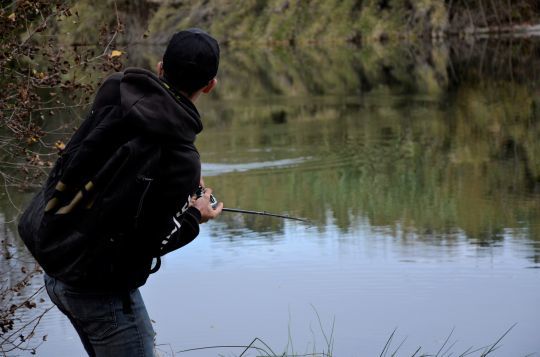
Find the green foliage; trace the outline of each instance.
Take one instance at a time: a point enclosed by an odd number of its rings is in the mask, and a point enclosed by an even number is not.
[[[415,8],[404,9],[406,1],[393,1],[390,10],[379,10],[377,1],[339,0],[285,1],[281,0],[230,2],[222,0],[213,2],[198,1],[186,3],[162,5],[150,23],[150,32],[158,36],[186,27],[197,26],[206,28],[223,41],[236,43],[240,42],[279,43],[295,42],[296,43],[357,41],[361,37],[371,38],[391,30],[397,36],[396,29],[408,26],[407,19],[415,14]]]
[[[183,28],[195,26],[207,29],[222,41],[232,43],[273,43],[370,42],[374,41],[439,37],[444,33],[461,33],[469,27],[489,27],[536,22],[540,20],[540,5],[533,0],[521,1],[515,4],[504,0],[475,1],[413,0],[319,0],[301,1],[287,0],[209,1],[198,0],[187,2],[164,2],[150,22],[150,31],[154,39],[164,41],[164,35]]]

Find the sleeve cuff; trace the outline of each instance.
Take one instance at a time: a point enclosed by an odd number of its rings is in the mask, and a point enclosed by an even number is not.
[[[201,222],[202,215],[198,209],[192,206],[187,209],[186,214],[187,214],[193,217],[198,224]]]

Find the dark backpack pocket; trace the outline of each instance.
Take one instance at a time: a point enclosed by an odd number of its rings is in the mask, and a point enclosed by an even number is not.
[[[134,255],[134,245],[141,245],[137,227],[144,212],[145,199],[151,190],[151,185],[157,172],[160,155],[159,146],[138,138],[123,144],[92,178],[88,179],[84,184],[89,190],[83,188],[72,190],[58,197],[54,208],[45,212],[45,209],[58,192],[55,188],[60,179],[59,175],[49,177],[46,187],[37,193],[23,214],[19,223],[19,230],[21,237],[43,269],[50,275],[74,286],[96,283],[105,286],[113,286],[117,283],[130,285],[129,276],[120,277],[115,272],[124,271],[121,266],[127,264],[137,266],[136,258],[146,263],[149,258],[139,248]]]

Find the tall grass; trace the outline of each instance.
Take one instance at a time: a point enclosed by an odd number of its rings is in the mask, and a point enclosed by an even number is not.
[[[324,329],[320,316],[315,308],[313,308],[318,322],[318,326],[324,339],[324,349],[317,351],[314,343],[313,351],[309,352],[295,352],[292,339],[291,331],[289,324],[288,341],[282,353],[276,353],[273,348],[260,337],[254,337],[248,345],[221,345],[207,346],[175,351],[165,351],[161,350],[162,356],[177,356],[204,351],[206,357],[211,351],[215,351],[215,356],[225,356],[223,351],[231,351],[227,355],[239,357],[247,357],[251,356],[262,357],[334,357],[334,334],[335,318],[332,322],[332,325],[328,331]],[[387,339],[378,357],[396,357],[400,356],[413,357],[448,357],[453,356],[464,357],[468,356],[485,357],[491,356],[501,347],[501,342],[511,331],[517,324],[513,324],[493,343],[480,347],[471,346],[464,351],[458,352],[454,348],[458,341],[452,339],[454,332],[453,328],[435,353],[424,351],[422,346],[418,346],[412,354],[401,351],[407,339],[406,337],[396,344],[394,342],[396,336],[397,328],[395,328]],[[366,356],[360,352],[356,356],[363,357]],[[531,354],[524,357],[532,356],[535,354]],[[250,354],[252,351],[256,355]]]

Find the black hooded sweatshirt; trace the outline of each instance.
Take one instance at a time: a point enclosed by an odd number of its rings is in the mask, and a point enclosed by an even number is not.
[[[96,95],[89,115],[72,137],[59,160],[66,160],[64,165],[58,164],[53,168],[43,191],[50,190],[60,180],[65,187],[77,191],[91,180],[96,185],[96,191],[107,188],[107,180],[100,181],[100,172],[108,171],[102,167],[112,166],[113,171],[117,168],[111,158],[123,151],[128,142],[131,157],[148,157],[153,169],[152,177],[144,182],[143,198],[138,200],[124,200],[124,207],[118,205],[113,199],[101,202],[99,222],[106,222],[115,233],[102,238],[110,247],[99,250],[86,241],[80,239],[80,227],[75,224],[72,230],[79,235],[68,232],[64,234],[66,222],[78,220],[71,218],[56,226],[62,226],[62,231],[43,233],[44,203],[31,205],[20,220],[19,231],[22,238],[48,274],[73,285],[78,285],[91,290],[120,290],[136,288],[144,284],[150,272],[159,269],[159,257],[191,242],[199,233],[200,212],[189,204],[190,198],[199,186],[201,172],[200,157],[194,144],[196,136],[202,129],[199,113],[191,101],[173,90],[153,73],[143,69],[129,68],[123,72],[114,74],[105,80]],[[131,197],[131,186],[122,184],[132,178],[113,177],[120,186],[114,188],[119,197]],[[123,244],[110,243],[123,235]],[[151,152],[150,156],[135,156],[140,152]],[[150,165],[148,162],[135,162],[134,166]],[[136,220],[135,228],[131,225],[134,211]],[[157,257],[158,267],[151,268]],[[51,219],[57,219],[58,215],[53,215]]]

